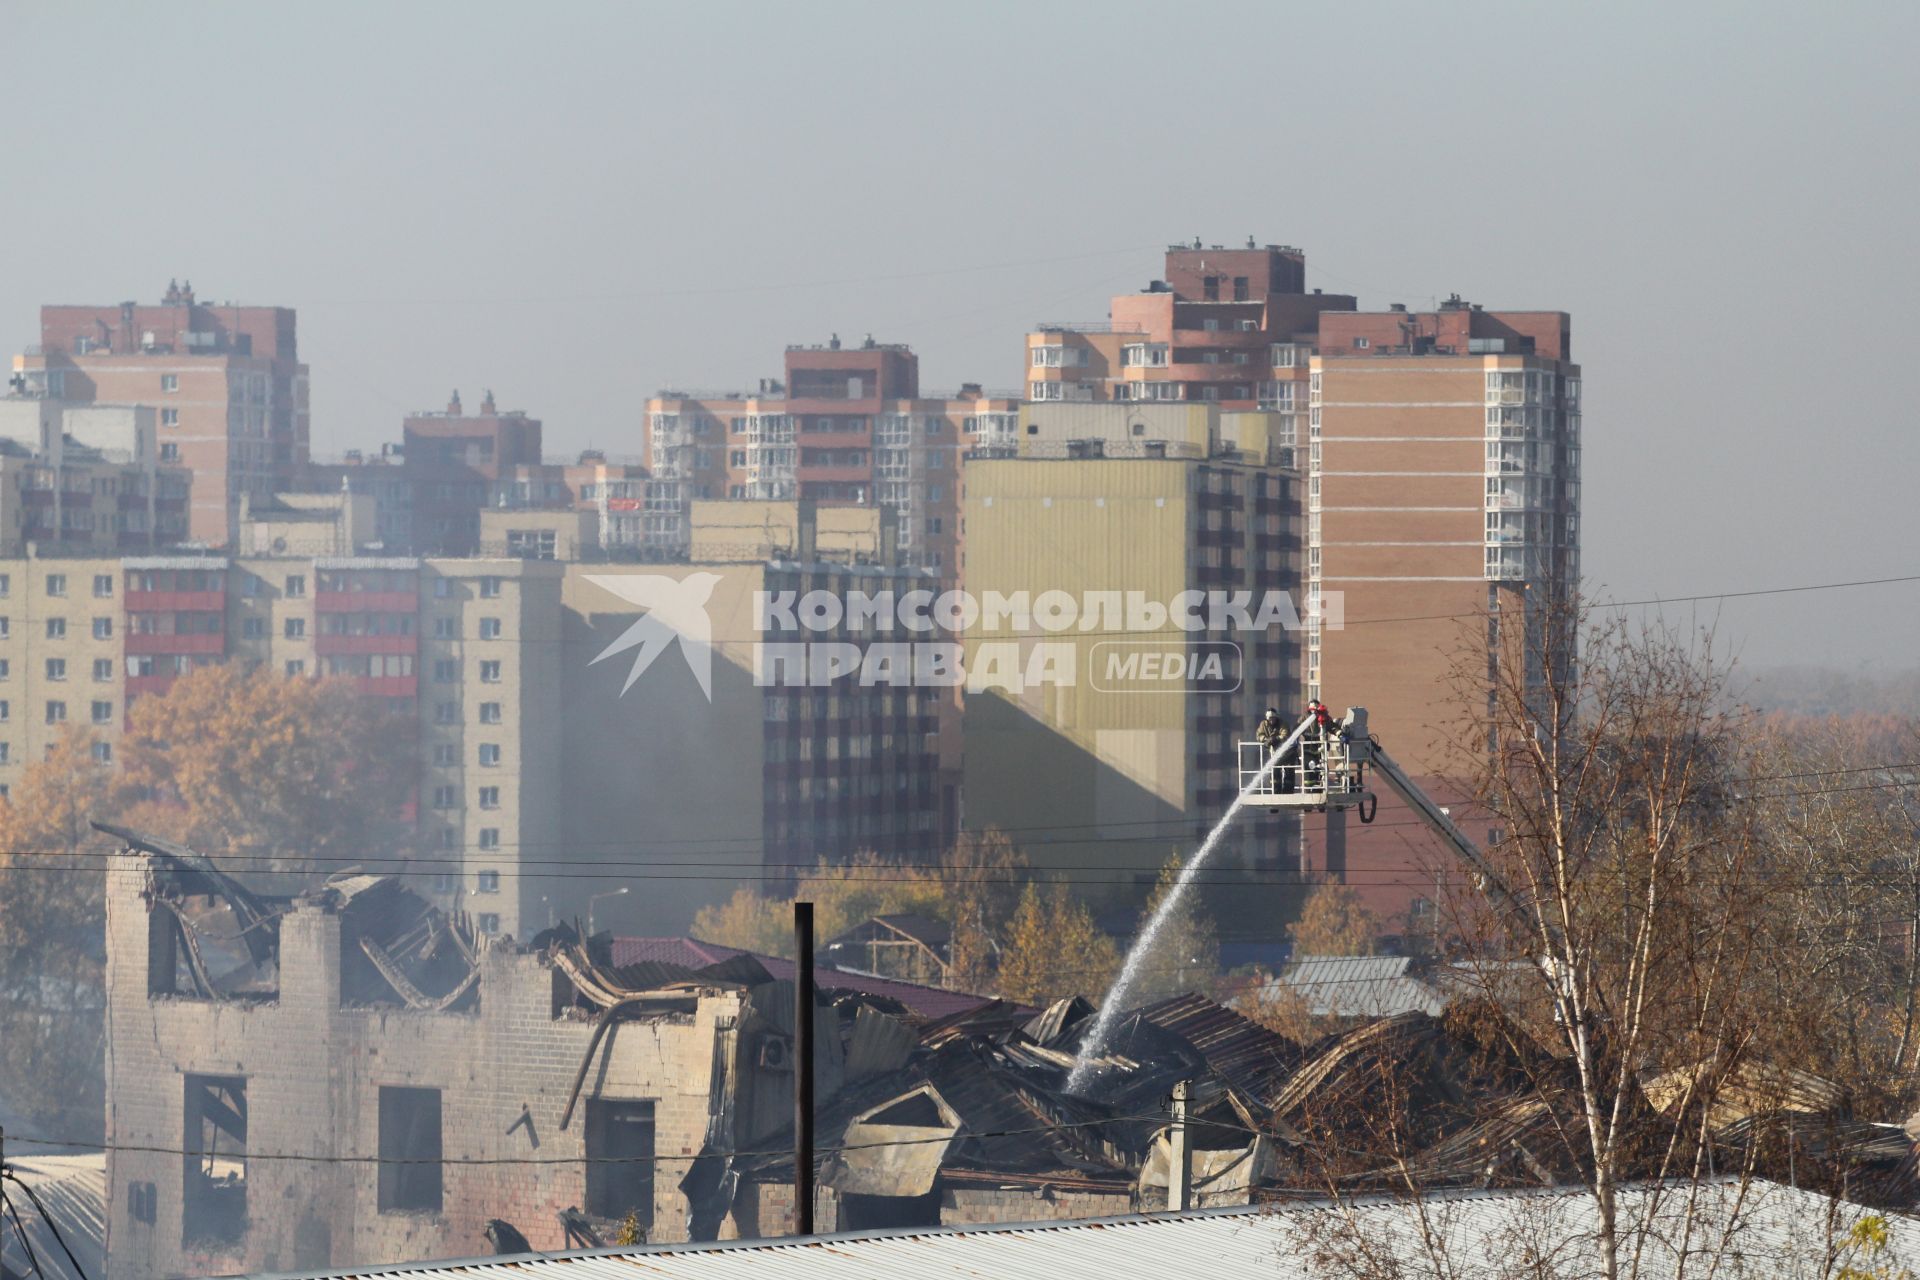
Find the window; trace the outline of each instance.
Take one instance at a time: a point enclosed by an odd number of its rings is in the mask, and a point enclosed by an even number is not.
[[[10,595],[10,574],[0,574],[0,599]]]
[[[477,873],[476,880],[476,892],[485,893],[497,893],[500,888],[500,873],[496,870],[484,870]]]
[[[480,662],[479,677],[482,682],[489,683],[499,683],[502,677],[501,671],[502,665],[499,660],[488,660]]]
[[[501,578],[497,576],[485,576],[480,581],[480,594],[482,598],[498,598],[501,593]]]
[[[498,914],[492,913],[482,913],[479,917],[479,927],[482,933],[489,934],[497,934],[500,930],[500,918]]]
[[[458,619],[454,617],[436,617],[433,621],[433,636],[437,639],[457,639],[459,636]]]
[[[432,760],[435,766],[445,767],[458,766],[458,749],[455,744],[447,743],[440,743],[433,746]]]
[[[45,712],[45,722],[50,725],[66,723],[67,717],[67,709],[64,701],[51,700],[46,703]]]
[[[1353,338],[1353,348],[1362,350],[1370,348],[1370,339],[1365,336]]]
[[[489,743],[479,744],[478,753],[478,762],[481,767],[498,767],[501,761],[501,748],[499,744]]]
[[[67,575],[60,573],[47,574],[46,581],[46,592],[47,596],[64,598],[67,594]]]
[[[433,680],[438,683],[454,683],[458,681],[459,664],[456,660],[448,659],[438,659],[434,661],[433,672]]]
[[[1233,279],[1233,295],[1234,301],[1250,301],[1250,282],[1248,277],[1236,275]]]
[[[290,659],[285,662],[285,674],[289,677],[299,677],[305,675],[305,664],[303,659]]]
[[[113,703],[109,700],[94,700],[91,705],[91,715],[92,723],[98,725],[111,724],[113,717]]]
[[[184,1137],[185,1180],[182,1191],[182,1245],[199,1243],[228,1244],[243,1239],[247,1220],[247,1097],[244,1077],[185,1076]]]
[[[379,1092],[378,1145],[379,1164],[377,1206],[380,1212],[438,1212],[442,1205],[442,1136],[441,1091],[429,1088],[381,1087]]]
[[[160,422],[162,426],[172,427],[179,425],[179,412],[177,408],[163,408],[160,412]]]
[[[114,663],[110,658],[95,659],[92,665],[92,677],[95,682],[109,682],[115,678]]]
[[[100,574],[93,577],[93,595],[97,598],[111,598],[114,592],[114,579],[112,574]]]
[[[243,618],[242,632],[243,638],[254,639],[264,638],[267,634],[266,619],[254,617]]]
[[[160,378],[161,390],[168,393],[177,392],[179,388],[178,374],[161,374]]]
[[[299,598],[306,596],[306,580],[304,575],[289,575],[285,578],[284,595],[290,598]]]
[[[67,630],[65,618],[50,618],[45,621],[46,638],[50,640],[59,640],[65,638]]]
[[[440,701],[435,708],[435,723],[442,725],[451,725],[460,723],[460,712],[458,703],[449,701]]]
[[[486,702],[479,705],[479,721],[483,724],[502,724],[502,704],[497,702]]]
[[[92,621],[92,637],[97,640],[104,640],[111,639],[113,634],[113,622],[111,617],[94,617]]]
[[[297,617],[284,619],[284,637],[288,639],[295,639],[304,638],[306,633],[306,619]]]
[[[8,659],[0,658],[0,680],[4,680],[10,677],[10,662]]]
[[[4,700],[0,700],[0,722],[5,722],[10,720],[10,702]]]
[[[585,1111],[586,1185],[587,1212],[592,1216],[613,1221],[635,1216],[644,1230],[652,1224],[655,1137],[654,1102],[588,1098]]]
[[[496,617],[486,617],[479,620],[479,635],[482,640],[500,639],[502,634],[502,624],[500,619]]]
[[[112,751],[111,744],[107,742],[96,742],[91,745],[90,754],[95,763],[104,765],[111,764],[112,758]]]
[[[165,442],[160,445],[159,458],[161,462],[178,462],[180,458],[178,443],[172,442]]]
[[[51,681],[64,681],[66,677],[66,661],[62,658],[48,658],[45,666],[46,678]]]
[[[450,810],[458,807],[457,790],[454,786],[443,785],[434,787],[431,796],[432,807],[438,810]]]
[[[500,801],[499,797],[500,789],[496,786],[488,786],[479,788],[478,798],[480,808],[490,810],[499,808]]]
[[[482,828],[479,832],[479,848],[483,850],[491,850],[498,849],[500,845],[500,832],[498,828]],[[497,881],[497,872],[491,874],[495,875]]]

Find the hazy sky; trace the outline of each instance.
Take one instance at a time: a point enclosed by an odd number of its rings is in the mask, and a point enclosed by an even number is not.
[[[638,451],[644,397],[660,385],[735,385],[777,372],[784,343],[872,334],[919,350],[925,385],[1019,385],[1024,328],[1036,320],[1104,317],[1107,297],[1153,278],[1168,240],[1283,241],[1306,249],[1310,284],[1358,294],[1367,308],[1461,294],[1492,307],[1568,309],[1586,379],[1586,569],[1602,588],[1631,599],[1920,573],[1920,465],[1910,324],[1920,227],[1919,9],[1901,5],[676,4],[28,4],[8,2],[0,348],[35,342],[41,302],[157,301],[169,277],[190,278],[202,298],[296,306],[312,390],[317,453],[396,439],[401,413],[482,391],[545,419],[549,451]],[[1751,662],[1914,663],[1920,584],[1728,604],[1720,619]]]

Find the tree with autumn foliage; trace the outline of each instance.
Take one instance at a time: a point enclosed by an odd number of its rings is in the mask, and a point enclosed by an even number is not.
[[[231,663],[200,668],[181,678],[163,695],[135,701],[121,745],[122,779],[131,797],[141,797],[145,823],[212,856],[228,856],[237,870],[326,868],[399,851],[409,831],[400,814],[416,780],[417,736],[405,718],[343,681],[295,679]]]
[[[0,1098],[33,1121],[36,1133],[86,1141],[98,1140],[103,1124],[104,945],[103,906],[104,860],[115,844],[89,826],[90,819],[110,805],[114,787],[109,769],[94,760],[95,734],[76,728],[59,737],[45,758],[29,764],[7,803],[0,805]]]
[[[998,972],[997,993],[1007,999],[1040,1006],[1081,992],[1106,992],[1119,968],[1120,956],[1113,940],[1099,930],[1089,910],[1061,881],[1044,890],[1030,880],[1008,927]]]
[[[1331,882],[1318,885],[1306,898],[1299,918],[1287,927],[1295,955],[1368,956],[1375,954],[1381,927],[1380,919],[1364,905],[1358,893],[1347,885]]]

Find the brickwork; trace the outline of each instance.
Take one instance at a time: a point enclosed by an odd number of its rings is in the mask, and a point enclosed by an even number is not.
[[[764,1103],[780,1089],[738,1088],[767,1022],[738,988],[701,989],[681,1011],[623,1021],[588,1075],[581,1106],[563,1132],[560,1115],[593,1031],[590,1022],[555,1010],[555,976],[542,956],[499,944],[482,950],[478,1008],[453,1014],[342,1004],[340,917],[302,900],[280,919],[279,992],[257,1002],[148,994],[152,915],[142,895],[151,863],[130,853],[110,870],[108,891],[109,1071],[109,1277],[135,1277],[344,1266],[485,1253],[483,1226],[490,1217],[508,1219],[540,1250],[562,1247],[558,1211],[587,1204],[586,1098],[649,1101],[654,1107],[653,1240],[687,1239],[687,1203],[677,1186],[712,1130],[750,1143],[784,1122],[784,1110]],[[185,1076],[243,1077],[246,1102],[245,1230],[228,1246],[185,1242],[186,1146]],[[393,1086],[440,1089],[443,1179],[439,1211],[382,1211],[379,1166],[364,1159],[381,1151],[379,1090]],[[129,1189],[153,1184],[153,1221],[136,1220]]]

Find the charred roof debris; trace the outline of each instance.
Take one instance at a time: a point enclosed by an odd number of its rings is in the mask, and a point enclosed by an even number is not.
[[[659,1242],[776,1236],[791,1230],[794,963],[686,939],[616,939],[561,925],[524,942],[486,936],[387,877],[350,871],[279,895],[254,890],[189,848],[106,827],[126,845],[109,874],[109,989],[114,1014],[107,1201],[113,1276],[356,1265],[402,1257],[469,1256],[506,1240],[546,1251],[638,1236]],[[1090,1087],[1066,1088],[1097,1010],[1081,997],[1040,1009],[823,967],[816,972],[816,1219],[829,1230],[1023,1221],[1164,1209],[1175,1167],[1167,1100],[1183,1085],[1192,1205],[1204,1208],[1393,1188],[1411,1176],[1430,1188],[1548,1187],[1580,1184],[1547,1102],[1568,1068],[1548,1050],[1487,1030],[1486,989],[1466,986],[1442,1007],[1362,1020],[1303,1045],[1197,993],[1126,1012],[1093,1065]],[[1911,1207],[1916,1195],[1914,1141],[1900,1128],[1859,1118],[1842,1092],[1813,1076],[1749,1071],[1697,1117],[1684,1071],[1643,1081],[1645,1123],[1706,1123],[1732,1166],[1804,1186],[1826,1179],[1873,1203]]]

